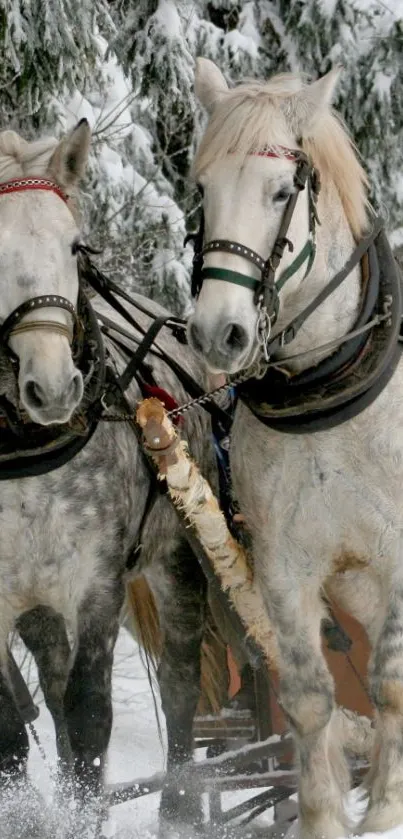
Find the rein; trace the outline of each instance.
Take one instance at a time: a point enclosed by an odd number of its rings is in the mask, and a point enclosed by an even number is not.
[[[92,313],[92,328],[99,332],[99,321],[102,330],[117,343],[111,332],[118,332],[138,344],[121,376],[117,377],[109,372],[107,382],[103,373],[97,390],[98,398],[93,402],[91,433],[99,420],[110,421],[133,421],[133,414],[126,411],[114,415],[111,410],[114,404],[122,406],[122,395],[133,379],[137,378],[141,388],[144,382],[141,371],[149,368],[144,364],[146,355],[156,347],[159,355],[178,377],[192,398],[184,405],[172,407],[168,412],[171,419],[176,419],[196,405],[201,405],[228,429],[232,418],[214,402],[214,397],[238,385],[241,399],[251,406],[247,389],[253,391],[270,370],[277,371],[281,362],[272,358],[278,350],[292,341],[306,319],[344,280],[382,232],[382,221],[375,218],[372,231],[356,248],[343,268],[305,309],[277,335],[271,339],[268,331],[264,338],[265,360],[260,359],[251,367],[230,378],[228,382],[207,393],[172,359],[154,342],[163,326],[167,326],[181,343],[186,342],[184,321],[169,315],[159,317],[133,299],[95,267],[90,258],[92,249],[77,242],[74,251],[78,256],[80,282],[86,282],[137,330],[143,338],[139,341],[103,316]],[[316,203],[319,187],[318,176],[303,152],[290,150],[280,154],[269,149],[260,153],[272,157],[285,157],[298,161],[296,191],[289,199],[272,253],[266,261],[253,251],[240,244],[224,240],[216,240],[203,245],[204,218],[197,234],[194,261],[194,273],[204,253],[221,249],[244,256],[261,270],[261,281],[244,275],[239,275],[244,286],[252,282],[258,299],[260,321],[267,314],[269,328],[277,313],[276,304],[273,311],[266,308],[268,288],[271,302],[278,301],[278,292],[285,282],[308,259],[305,277],[313,262],[314,254],[315,226],[317,222]],[[6,346],[11,334],[22,334],[31,329],[51,329],[73,340],[73,330],[65,325],[51,321],[21,322],[25,315],[42,307],[57,306],[65,309],[73,316],[75,342],[79,334],[83,342],[82,314],[78,315],[72,302],[55,295],[47,295],[26,301],[12,313],[0,327],[0,345]],[[299,192],[306,184],[309,190],[310,238],[300,253],[281,276],[275,280],[275,273],[286,245],[292,250],[292,245],[286,237]],[[376,294],[372,290],[363,306],[361,315],[351,331],[337,342],[337,348],[347,344],[362,347],[366,337],[382,324],[390,322],[390,305],[385,303],[385,311],[375,311]],[[45,179],[22,179],[0,186],[0,195],[25,189],[45,189],[54,192],[66,202],[67,198],[53,182]],[[119,297],[153,319],[151,327],[146,331],[120,301]],[[329,342],[321,347],[296,354],[293,358],[305,356],[317,351],[336,348],[335,342]],[[80,287],[79,308],[81,313],[80,297],[88,309],[92,310]],[[259,417],[255,392],[253,398],[253,411]],[[82,446],[87,441],[85,429],[80,432]],[[102,340],[100,334],[92,343],[97,347]],[[237,272],[231,272],[235,277],[238,282]]]
[[[380,233],[384,226],[383,218],[375,217],[373,221],[373,226],[371,232],[361,240],[354,250],[351,256],[340,271],[336,274],[315,298],[277,335],[270,340],[266,340],[266,350],[268,355],[272,355],[292,341],[308,318],[344,281],[355,267],[359,264],[361,260]],[[354,336],[349,332],[341,339],[339,339],[339,343],[349,340]]]
[[[0,445],[0,480],[43,474],[64,464],[87,444],[100,420],[133,421],[133,414],[122,413],[113,417],[109,409],[114,405],[122,406],[122,396],[134,378],[138,380],[140,387],[157,390],[161,399],[166,397],[169,407],[177,403],[152,382],[147,384],[151,371],[145,363],[147,353],[152,351],[161,328],[166,325],[181,343],[186,343],[184,321],[171,315],[157,316],[132,298],[97,269],[89,257],[95,251],[76,241],[72,250],[78,257],[79,291],[77,308],[66,298],[56,295],[42,295],[25,301],[10,314],[0,326],[0,346],[6,353],[5,358],[14,366],[19,360],[8,345],[10,337],[27,333],[32,330],[48,330],[66,337],[73,346],[73,357],[79,359],[85,385],[85,416],[77,413],[66,426],[43,428],[23,417],[16,406],[5,397],[0,396],[0,426],[2,430]],[[82,289],[86,283],[90,286],[142,336],[134,353],[120,377],[115,375],[110,366],[105,367],[104,348],[101,330],[117,343],[111,332],[123,333],[118,324],[109,323],[93,310]],[[159,347],[158,354],[172,370],[193,399],[207,402],[205,409],[227,428],[231,418],[219,405],[210,404],[202,387]],[[0,196],[35,189],[53,192],[67,204],[68,197],[55,182],[44,178],[19,178],[0,185]],[[65,310],[73,317],[74,327],[52,320],[24,321],[24,317],[39,309],[57,307]],[[120,301],[121,299],[151,318],[151,326],[147,331]],[[131,341],[136,343],[135,336],[127,334]]]

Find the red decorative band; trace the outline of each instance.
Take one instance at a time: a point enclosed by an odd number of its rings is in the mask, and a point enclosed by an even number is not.
[[[51,191],[57,194],[63,201],[67,203],[68,197],[61,187],[57,185],[54,181],[42,178],[30,177],[25,178],[18,178],[10,180],[0,184],[0,196],[16,192],[32,190],[38,190]]]
[[[274,158],[284,158],[292,160],[297,160],[301,157],[301,153],[298,149],[294,150],[280,145],[273,146],[268,146],[260,151],[253,152],[253,155]]]

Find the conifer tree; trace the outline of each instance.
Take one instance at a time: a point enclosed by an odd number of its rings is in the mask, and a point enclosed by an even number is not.
[[[0,0],[0,46],[2,59],[0,66],[0,111],[2,128],[16,127],[31,135],[44,127],[53,126],[58,118],[58,102],[77,87],[84,95],[90,89],[102,56],[97,35],[101,31],[111,37],[113,26],[106,0],[54,0],[50,3],[45,0],[31,0],[27,3],[20,0]]]
[[[75,120],[87,115],[94,130],[94,142],[83,202],[86,235],[93,244],[102,246],[101,264],[115,279],[161,300],[173,310],[182,312],[188,304],[191,251],[182,249],[185,231],[196,226],[200,197],[189,175],[196,145],[205,119],[193,95],[194,59],[200,54],[215,60],[231,83],[252,76],[262,79],[281,71],[302,72],[314,79],[340,61],[344,66],[336,107],[341,111],[364,159],[372,183],[374,202],[387,210],[388,226],[396,244],[403,243],[403,181],[401,158],[403,143],[403,23],[394,12],[397,1],[359,0],[123,0],[0,0],[0,42],[3,60],[0,69],[0,128],[13,127],[27,137],[61,133],[73,126]]]
[[[256,0],[255,11],[262,37],[262,50],[265,56],[264,67],[265,74],[286,70],[306,73],[308,77],[315,78],[327,72],[332,65],[339,63],[344,67],[335,106],[341,112],[363,159],[370,177],[374,204],[381,209],[387,207],[387,220],[390,231],[403,225],[403,188],[397,189],[402,169],[401,152],[403,145],[403,22],[394,15],[393,2],[388,6],[373,0],[366,2],[354,0],[335,0],[331,3],[320,0],[279,0],[272,2]]]

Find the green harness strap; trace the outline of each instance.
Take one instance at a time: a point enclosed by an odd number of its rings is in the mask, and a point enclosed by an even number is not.
[[[312,267],[316,253],[316,247],[315,243],[312,239],[308,239],[303,248],[290,265],[282,273],[276,283],[277,292],[279,292],[285,283],[292,275],[296,273],[306,260],[308,261],[303,280],[308,275]]]
[[[207,279],[212,279],[221,280],[245,287],[254,290],[257,288],[260,283],[259,279],[250,277],[241,273],[223,268],[210,267],[202,268],[201,276],[202,280]]]
[[[261,280],[249,276],[242,273],[223,268],[210,267],[202,268],[201,277],[202,281],[205,279],[212,279],[221,280],[248,288],[253,291],[260,285]],[[307,266],[304,277],[305,278],[311,270],[315,258],[316,250],[315,242],[309,238],[301,251],[288,267],[282,273],[275,285],[279,292],[287,280],[296,273],[306,260],[308,260]]]

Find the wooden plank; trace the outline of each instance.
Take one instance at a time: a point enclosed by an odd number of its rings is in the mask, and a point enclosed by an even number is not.
[[[247,824],[263,812],[272,807],[277,803],[282,801],[290,796],[290,790],[288,787],[276,786],[260,794],[251,796],[250,798],[221,812],[219,823],[223,825],[228,823],[235,818],[244,817],[241,823],[243,825]]]
[[[288,754],[292,745],[292,741],[291,737],[285,737],[283,738],[270,738],[266,741],[246,745],[240,749],[226,752],[219,756],[194,764],[187,764],[186,769],[190,766],[196,767],[196,772],[204,773],[204,777],[216,777],[237,771],[246,772],[248,766],[257,761],[267,758],[281,758],[284,754]]]
[[[236,737],[242,738],[250,740],[254,739],[256,734],[256,722],[251,718],[226,718],[221,716],[214,719],[196,719],[193,729],[193,734],[196,739],[214,737],[218,739],[225,739]]]

